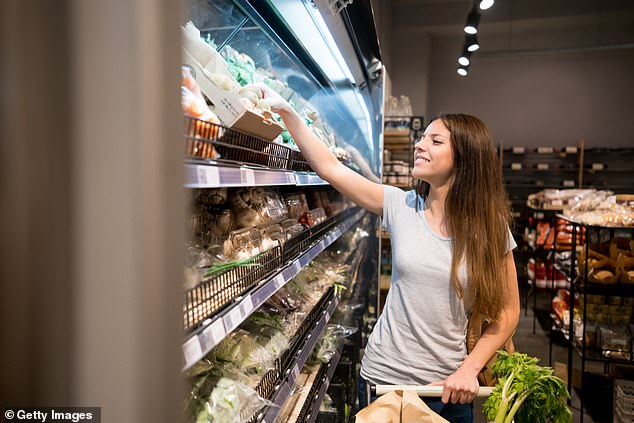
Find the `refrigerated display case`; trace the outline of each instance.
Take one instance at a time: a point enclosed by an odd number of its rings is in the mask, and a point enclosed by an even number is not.
[[[350,322],[360,327],[352,348],[340,348],[326,373],[333,374],[343,352],[342,362],[359,361],[358,352],[365,338],[364,322],[372,322],[377,318],[379,253],[378,218],[350,205],[343,208],[327,200],[335,191],[311,170],[287,132],[269,137],[256,126],[245,125],[219,109],[231,106],[231,99],[220,98],[214,87],[208,89],[201,82],[201,90],[210,109],[217,112],[220,122],[207,122],[184,115],[186,187],[191,188],[191,197],[201,198],[201,192],[223,189],[248,190],[261,186],[272,186],[286,199],[289,213],[285,218],[292,218],[300,205],[297,197],[305,194],[311,207],[296,219],[305,229],[283,237],[265,249],[249,244],[248,267],[238,265],[204,277],[186,288],[183,307],[185,340],[182,346],[184,373],[200,366],[200,360],[206,356],[274,295],[322,254],[343,257],[352,271],[342,288],[333,287],[326,290],[291,337],[288,348],[276,358],[274,366],[264,373],[255,388],[258,394],[273,403],[251,416],[251,421],[274,421],[292,391],[299,373],[331,318],[341,304],[349,304]],[[213,66],[206,66],[195,52],[190,39],[183,61],[193,72],[194,78],[214,80],[214,72],[227,71],[235,94],[247,84],[264,83],[288,100],[317,136],[346,165],[376,181],[381,181],[383,130],[383,76],[370,2],[355,2],[340,10],[326,1],[298,1],[188,0],[182,25],[218,53]],[[200,214],[196,208],[188,226],[195,231],[209,221],[210,204],[204,203]],[[315,421],[318,402],[302,404],[301,421]],[[233,238],[271,226],[269,222],[262,222],[252,229],[233,227]],[[213,204],[216,222],[226,217],[227,210],[223,204]],[[284,123],[256,107],[255,114],[274,124]],[[329,385],[321,380],[317,391],[324,393]],[[341,288],[351,290],[342,296]],[[356,245],[349,241],[355,235]]]

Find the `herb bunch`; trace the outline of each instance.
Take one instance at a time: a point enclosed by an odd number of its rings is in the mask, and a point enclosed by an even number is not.
[[[488,420],[497,423],[560,423],[568,423],[572,421],[572,415],[567,406],[567,401],[570,396],[563,381],[552,374],[552,368],[538,365],[539,359],[517,352],[511,354],[501,349],[498,353],[498,358],[492,367],[492,371],[499,380],[492,393],[483,405],[483,410]]]

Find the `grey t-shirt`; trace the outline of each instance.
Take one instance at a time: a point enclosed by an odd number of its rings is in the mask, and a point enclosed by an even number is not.
[[[458,298],[450,282],[451,256],[451,239],[432,232],[422,210],[422,197],[416,212],[416,191],[405,192],[395,187],[384,186],[383,226],[389,231],[392,249],[392,269],[391,284],[384,308],[367,343],[361,369],[361,376],[374,384],[393,384],[420,385],[443,380],[457,370],[467,354],[465,342],[466,325],[471,302],[467,295],[462,299]],[[466,270],[463,264],[459,270],[460,278],[463,283],[463,292],[467,293]],[[515,248],[516,244],[509,233],[509,250]]]

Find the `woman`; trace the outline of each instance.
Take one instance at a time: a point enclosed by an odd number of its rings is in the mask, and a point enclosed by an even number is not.
[[[415,146],[413,177],[418,180],[416,191],[404,192],[397,188],[372,182],[341,164],[314,135],[288,103],[268,87],[261,85],[263,97],[280,116],[312,168],[335,188],[358,205],[380,216],[391,237],[393,263],[391,286],[384,309],[368,341],[362,362],[361,377],[373,384],[406,385],[434,384],[443,386],[441,400],[425,400],[432,409],[452,422],[473,421],[472,404],[479,388],[477,376],[485,364],[512,335],[518,323],[520,307],[515,267],[512,250],[516,246],[508,228],[510,214],[492,138],[486,126],[477,118],[465,115],[443,115],[433,120]],[[469,313],[480,313],[492,321],[468,356],[464,337]]]

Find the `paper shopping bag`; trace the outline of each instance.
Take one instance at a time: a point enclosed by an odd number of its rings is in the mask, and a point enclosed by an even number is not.
[[[447,421],[432,411],[418,396],[415,392],[409,391],[393,391],[389,393],[378,398],[378,399],[356,414],[356,423],[448,423]]]

